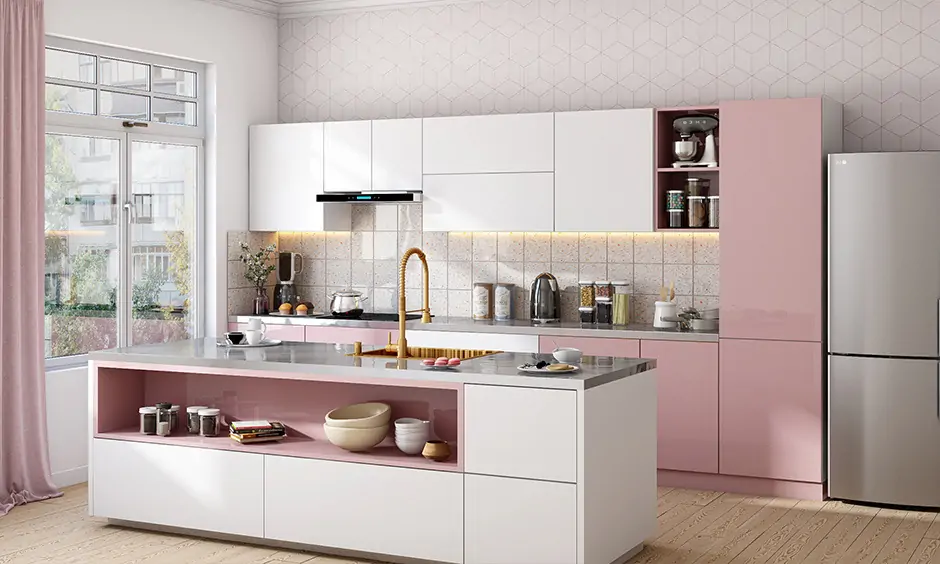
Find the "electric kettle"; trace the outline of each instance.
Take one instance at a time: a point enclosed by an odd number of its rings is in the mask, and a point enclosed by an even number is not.
[[[560,321],[560,309],[561,305],[558,281],[552,274],[546,272],[538,275],[534,280],[531,286],[530,299],[530,318],[535,323],[551,323]]]

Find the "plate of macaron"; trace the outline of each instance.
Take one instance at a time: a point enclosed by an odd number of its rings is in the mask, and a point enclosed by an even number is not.
[[[425,368],[435,370],[453,370],[460,366],[461,362],[460,358],[454,358],[440,357],[436,359],[426,359],[422,360],[422,364]]]
[[[574,372],[580,369],[578,365],[563,363],[552,363],[542,360],[535,362],[522,364],[516,368],[521,372],[529,373],[552,374],[565,374]]]

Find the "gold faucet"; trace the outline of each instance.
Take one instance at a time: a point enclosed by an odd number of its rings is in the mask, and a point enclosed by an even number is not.
[[[422,312],[421,323],[431,323],[431,319],[429,303],[429,271],[425,253],[420,248],[410,248],[404,254],[400,263],[398,291],[399,337],[397,349],[397,358],[402,359],[407,358],[406,317],[408,313]],[[423,309],[406,311],[406,293],[405,282],[408,259],[413,255],[417,255],[423,265]]]

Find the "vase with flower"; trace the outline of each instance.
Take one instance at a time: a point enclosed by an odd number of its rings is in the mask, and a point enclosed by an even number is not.
[[[255,285],[256,295],[254,299],[253,310],[253,315],[266,315],[269,311],[269,303],[266,284],[270,275],[275,269],[275,262],[276,246],[272,244],[261,248],[256,252],[252,251],[248,244],[242,242],[240,245],[242,252],[239,258],[245,266],[244,277]]]

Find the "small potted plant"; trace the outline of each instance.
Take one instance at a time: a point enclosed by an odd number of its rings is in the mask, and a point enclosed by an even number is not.
[[[248,244],[240,243],[242,253],[239,258],[245,264],[245,278],[253,283],[256,289],[256,296],[254,300],[253,315],[268,315],[269,302],[265,285],[269,276],[276,269],[275,260],[276,246],[272,244],[262,248],[253,253]]]

